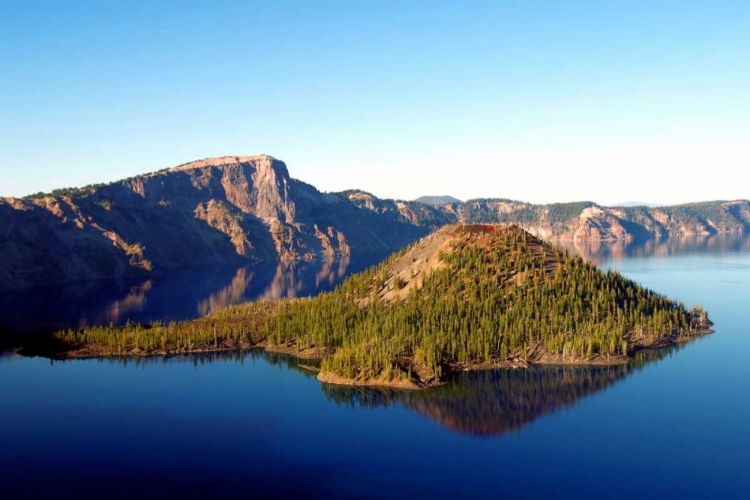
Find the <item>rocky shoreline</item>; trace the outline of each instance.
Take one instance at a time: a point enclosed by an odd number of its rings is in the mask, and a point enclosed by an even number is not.
[[[82,346],[72,349],[55,351],[50,345],[46,350],[38,346],[15,349],[18,354],[31,357],[40,356],[58,360],[134,357],[165,357],[181,355],[242,351],[254,349],[262,349],[269,353],[282,354],[304,360],[322,360],[326,355],[323,350],[316,348],[298,349],[293,345],[277,345],[260,342],[254,344],[244,343],[239,345],[212,347],[207,346],[194,349],[154,350],[135,350],[119,353],[109,351],[99,346]],[[516,358],[501,361],[470,364],[456,363],[444,366],[446,374],[468,371],[503,369],[522,369],[534,366],[613,366],[626,365],[637,352],[667,348],[676,344],[688,342],[713,333],[711,320],[703,320],[690,335],[677,335],[659,340],[650,344],[635,344],[629,355],[595,355],[589,358],[564,358],[543,353],[528,359]],[[414,377],[410,380],[399,379],[391,380],[382,377],[371,379],[352,379],[330,372],[323,372],[317,368],[309,367],[318,373],[317,380],[327,384],[345,386],[372,387],[385,387],[406,390],[422,390],[445,385],[445,378],[425,380]],[[418,367],[414,367],[414,373],[419,372]]]

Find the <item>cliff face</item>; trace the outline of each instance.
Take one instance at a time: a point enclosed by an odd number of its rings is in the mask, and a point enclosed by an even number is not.
[[[742,233],[750,230],[750,203],[746,200],[698,203],[666,207],[602,207],[590,202],[539,205],[507,200],[473,200],[460,205],[449,207],[456,210],[459,221],[470,223],[487,222],[500,222],[517,223],[531,233],[543,238],[577,241],[625,241],[642,238],[663,238],[671,236],[706,235],[722,233]]]
[[[738,234],[750,232],[750,201],[744,200],[708,202],[666,207],[601,207],[592,202],[582,202],[539,205],[510,200],[492,199],[471,200],[466,202],[431,206],[416,202],[381,200],[363,191],[348,191],[341,194],[357,206],[391,219],[434,228],[445,224],[462,223],[466,224],[505,223],[516,224],[538,237],[551,240],[574,241],[628,241],[644,239],[662,239],[668,237],[702,236],[731,233]]]
[[[426,227],[433,230],[447,224],[451,224],[457,221],[457,215],[442,207],[438,208],[421,202],[385,199],[380,199],[367,192],[359,190],[350,190],[337,193],[358,208],[371,211],[385,219]]]
[[[340,196],[321,193],[312,186],[290,178],[285,163],[268,156],[207,159],[67,196],[0,200],[0,291],[34,285],[139,273],[151,273],[218,263],[238,263],[255,260],[300,260],[368,253],[390,253],[428,232],[426,228],[382,217],[368,210],[361,210]]]

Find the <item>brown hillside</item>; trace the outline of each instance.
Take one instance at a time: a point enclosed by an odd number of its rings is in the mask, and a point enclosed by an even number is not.
[[[414,288],[420,289],[425,279],[435,271],[444,268],[442,257],[452,252],[460,251],[470,245],[485,249],[489,253],[498,245],[502,244],[508,234],[515,234],[519,239],[524,238],[528,246],[536,256],[544,258],[547,275],[552,276],[560,265],[558,254],[546,243],[515,225],[483,224],[461,224],[447,226],[418,241],[405,253],[394,261],[386,270],[380,281],[373,286],[370,296],[376,293],[385,302],[405,299]],[[507,285],[523,280],[524,276],[513,272],[506,281]],[[369,303],[369,298],[363,301],[363,305]]]

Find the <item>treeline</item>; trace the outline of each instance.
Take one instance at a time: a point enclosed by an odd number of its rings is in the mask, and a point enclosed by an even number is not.
[[[71,187],[55,189],[48,193],[40,191],[36,193],[25,196],[26,199],[39,199],[50,196],[54,197],[69,196],[82,196],[95,193],[99,189],[111,185],[110,183],[97,183],[95,184],[90,184],[83,187]]]
[[[735,223],[746,224],[746,220],[740,213],[732,213],[732,207],[726,207],[720,202],[703,202],[659,208],[671,217],[682,221],[686,224],[701,224],[709,227]]]
[[[461,205],[460,209],[466,223],[474,224],[497,223],[509,223],[525,225],[532,225],[547,222],[552,225],[564,224],[579,216],[584,209],[598,205],[590,201],[536,205],[528,203],[505,199],[477,199],[468,201]],[[513,204],[513,209],[506,212],[497,210],[493,205],[499,202]]]
[[[418,369],[421,380],[441,379],[446,369],[455,364],[468,365],[517,359],[533,360],[545,355],[559,357],[562,362],[590,358],[596,355],[625,355],[636,341],[648,343],[689,330],[689,313],[684,307],[648,290],[614,272],[603,273],[591,265],[540,242],[519,229],[509,229],[488,237],[469,235],[443,256],[446,266],[425,279],[420,290],[414,287],[406,300],[387,304],[370,292],[371,301],[365,309],[357,305],[366,284],[353,279],[336,291],[306,302],[291,304],[274,317],[270,338],[277,343],[295,341],[335,351],[323,363],[323,369],[353,379],[394,378],[411,377],[410,371]],[[388,278],[375,271],[374,280],[382,283]],[[472,244],[471,238],[485,238],[483,245]]]
[[[75,196],[80,197],[95,194],[99,189],[123,183],[132,181],[136,179],[150,175],[164,174],[173,167],[168,167],[159,170],[151,174],[150,173],[128,177],[117,181],[102,183],[89,184],[82,187],[68,187],[55,189],[49,192],[44,192],[40,191],[35,193],[24,196],[25,199],[41,199],[49,196],[56,197],[66,196],[70,197]]]

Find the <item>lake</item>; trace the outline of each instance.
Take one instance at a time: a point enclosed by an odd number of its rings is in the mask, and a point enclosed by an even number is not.
[[[7,499],[51,495],[57,498],[207,497],[296,498],[471,498],[484,497],[565,498],[582,497],[631,498],[745,497],[750,487],[750,436],[746,431],[750,416],[750,308],[750,238],[729,236],[613,245],[586,245],[573,249],[603,267],[615,269],[647,286],[687,303],[704,305],[715,323],[715,334],[672,349],[642,353],[626,367],[555,367],[463,373],[446,386],[418,393],[324,386],[293,359],[256,352],[144,359],[53,361],[7,354],[0,358],[0,495]],[[195,317],[221,305],[263,297],[306,295],[331,287],[350,272],[367,264],[335,263],[203,271],[138,282],[113,281],[48,288],[32,303],[33,294],[0,295],[5,330],[16,331],[100,323]]]

